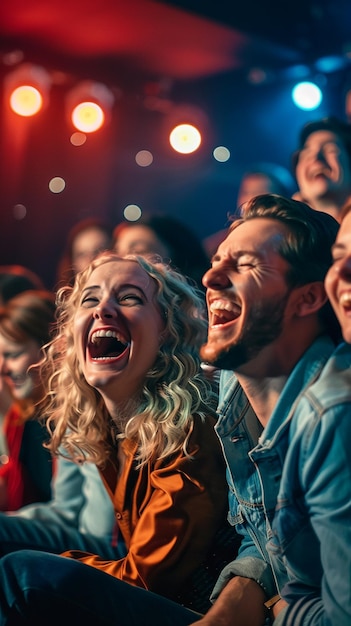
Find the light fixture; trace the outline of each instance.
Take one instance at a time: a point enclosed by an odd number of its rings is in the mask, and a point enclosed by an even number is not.
[[[92,81],[83,81],[77,84],[68,94],[66,103],[68,114],[75,129],[84,133],[93,133],[100,129],[108,120],[111,114],[114,97],[112,93],[104,84]]]
[[[175,151],[181,154],[190,154],[196,152],[200,147],[206,135],[208,135],[208,120],[203,110],[195,106],[186,104],[174,105],[172,109],[166,113],[164,124],[164,129],[166,130],[170,145]]]
[[[317,108],[321,104],[323,97],[322,92],[319,86],[312,82],[308,81],[304,81],[299,83],[293,88],[292,93],[292,97],[293,101],[297,107],[303,110],[313,110]]]
[[[189,154],[196,151],[199,147],[201,143],[201,135],[199,130],[195,126],[191,124],[187,124],[183,123],[178,125],[172,129],[169,139],[171,145],[174,150],[182,154]]]
[[[19,66],[7,75],[5,79],[5,93],[12,111],[23,117],[30,117],[36,115],[43,107],[47,105],[49,91],[51,84],[50,74],[42,67],[26,63]]]

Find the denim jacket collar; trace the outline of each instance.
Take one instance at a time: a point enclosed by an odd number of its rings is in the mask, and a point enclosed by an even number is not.
[[[302,390],[316,380],[329,357],[336,348],[332,340],[328,335],[323,335],[315,340],[298,362],[291,373],[282,391],[277,404],[260,438],[260,443],[264,442],[266,446],[270,446],[279,437],[280,429],[291,417],[295,405]],[[226,370],[221,372],[218,409],[217,408],[218,419],[215,430],[222,436],[231,431],[241,422],[248,410],[250,404],[234,373]],[[291,398],[297,398],[292,405]]]

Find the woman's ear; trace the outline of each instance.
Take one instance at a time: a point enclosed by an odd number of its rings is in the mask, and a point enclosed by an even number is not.
[[[323,281],[317,281],[298,287],[295,291],[295,312],[297,316],[302,317],[317,313],[328,300]]]

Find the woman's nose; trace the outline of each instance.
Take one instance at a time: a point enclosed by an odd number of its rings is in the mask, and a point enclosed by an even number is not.
[[[109,318],[109,319],[117,317],[117,313],[115,305],[111,302],[112,301],[107,299],[102,301],[95,307],[94,316],[95,319],[100,319]]]

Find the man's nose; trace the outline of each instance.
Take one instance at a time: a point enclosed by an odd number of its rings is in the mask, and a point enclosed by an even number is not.
[[[222,269],[219,267],[211,267],[205,274],[202,281],[205,288],[219,289],[223,289],[231,285],[231,283],[224,269]]]

